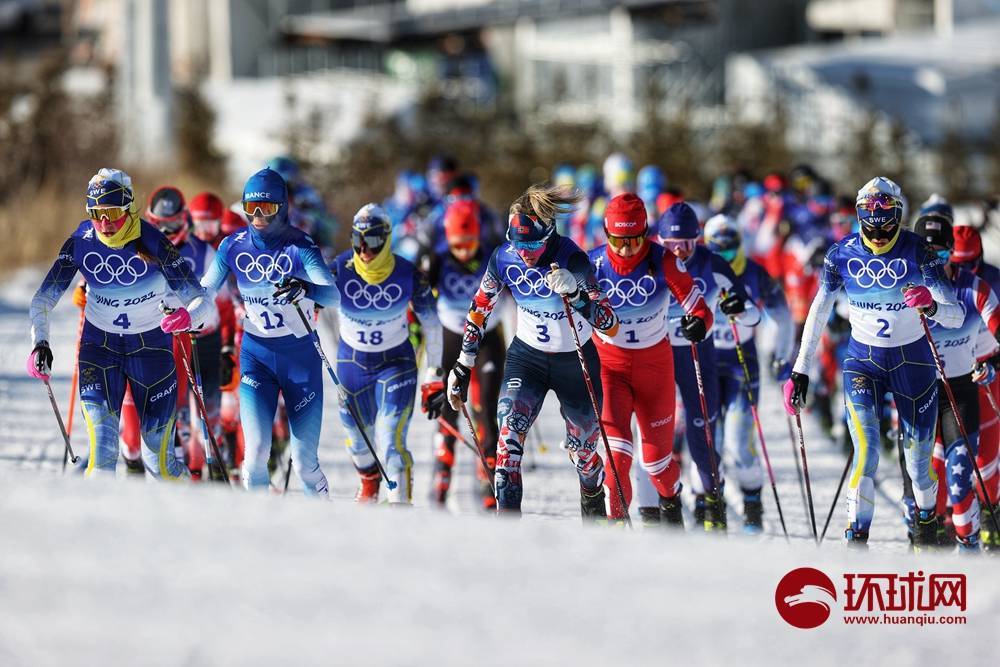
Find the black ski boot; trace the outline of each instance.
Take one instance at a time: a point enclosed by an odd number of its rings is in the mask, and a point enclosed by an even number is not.
[[[694,521],[696,525],[702,525],[705,520],[705,516],[706,498],[705,494],[696,494],[693,512]]]
[[[914,518],[914,523],[912,531],[912,541],[914,553],[919,553],[928,552],[938,545],[938,539],[937,535],[938,525],[938,519],[934,509],[929,510],[919,510]]]
[[[645,526],[658,526],[661,522],[661,512],[659,507],[639,507],[640,522]]]
[[[727,533],[727,517],[726,504],[724,498],[720,495],[710,494],[705,496],[705,516],[703,525],[706,532],[715,532],[723,534]]]
[[[756,535],[763,533],[763,525],[762,521],[763,509],[761,498],[761,489],[749,491],[744,491],[744,524],[743,529],[744,533]]]
[[[132,475],[141,476],[145,474],[145,467],[141,457],[134,460],[130,460],[123,455],[122,457],[125,463],[125,467],[127,475]]]
[[[677,530],[675,529],[683,530],[684,526],[682,510],[682,505],[679,493],[671,497],[659,496],[659,521],[669,529]]]
[[[868,551],[868,532],[855,529],[853,527],[849,527],[845,532],[845,537],[847,541],[848,550],[853,550]]]
[[[604,485],[600,485],[595,490],[587,490],[581,486],[580,490],[581,502],[581,515],[584,523],[605,523],[607,520]]]

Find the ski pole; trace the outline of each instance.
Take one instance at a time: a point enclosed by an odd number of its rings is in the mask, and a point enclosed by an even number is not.
[[[802,459],[802,466],[808,504],[808,512],[815,541],[819,546],[819,537],[815,517],[815,513],[811,488],[811,484],[808,471],[808,466],[804,441],[804,436],[800,413],[796,412],[795,419],[798,435],[799,449]]]
[[[188,381],[190,390],[194,395],[197,407],[203,420],[207,424],[207,410],[192,368],[192,363],[181,340],[181,357]],[[228,486],[233,486],[228,473],[225,468],[221,454],[213,433],[207,430],[208,440],[216,458],[216,464]],[[189,339],[189,345],[193,350],[193,335],[189,332],[182,332],[174,335],[187,335]],[[161,312],[168,314],[172,310],[161,302],[160,307]]]
[[[772,467],[770,462],[762,428],[759,418],[754,398],[748,364],[744,355],[735,317],[729,316],[729,323],[734,336],[734,340],[738,359],[742,367],[745,379],[747,396],[761,446],[780,521],[786,541],[790,541],[786,526],[776,487],[776,483]]]
[[[803,507],[804,514],[808,517],[808,506],[803,479],[801,466],[796,448],[796,438],[791,418],[786,416],[786,421],[788,428],[790,443],[796,470],[801,502]]]
[[[65,447],[65,454],[75,465],[80,459],[74,453],[71,446],[69,437],[60,412],[58,408],[54,394],[48,379],[44,379],[43,381],[47,391],[49,399],[57,420],[64,439]]]
[[[284,480],[282,495],[286,495],[289,485],[289,483],[292,470],[292,458],[290,454]]]
[[[375,462],[376,467],[390,490],[395,490],[397,483],[389,478],[379,458],[375,449],[368,436],[356,407],[339,381],[337,376],[323,350],[317,333],[296,301],[291,301],[294,307],[311,338],[314,346],[328,374],[331,378],[338,392],[340,399],[346,406]]]
[[[703,418],[703,425],[709,452],[710,470],[714,487],[713,492],[718,502],[722,502],[722,490],[719,482],[716,456],[709,418],[700,361],[697,349],[697,344],[692,342],[689,346],[690,348],[696,377],[696,381]]]
[[[191,355],[195,377],[199,392],[204,396],[203,381],[200,364],[200,357],[198,352],[197,339],[194,335],[190,335],[191,351]],[[206,419],[201,418],[202,443],[207,463],[210,467],[213,462],[214,455],[208,443],[208,423]],[[218,467],[224,471],[223,465]],[[224,473],[228,476],[228,470]]]
[[[81,308],[78,328],[76,352],[76,357],[74,361],[74,370],[72,379],[66,430],[69,435],[71,435],[73,426],[75,406],[79,376],[79,353],[85,319],[85,311]],[[65,473],[68,461],[68,452],[64,450],[62,469]]]
[[[482,450],[472,424],[471,418],[464,403],[461,405],[469,426],[472,431],[476,444],[469,442],[459,430],[453,426],[443,417],[438,417],[437,421],[441,427],[471,450],[476,453],[490,483],[491,489],[495,490],[493,486],[493,473],[490,469],[483,450]]]
[[[993,503],[985,484],[979,467],[976,462],[963,420],[958,410],[957,403],[952,390],[951,385],[944,371],[944,366],[934,341],[924,312],[918,309],[920,320],[939,374],[957,426],[965,444],[966,452],[972,467],[975,472],[988,508],[993,508]],[[995,513],[990,512],[991,522],[996,532],[1000,535],[1000,524]]]
[[[819,539],[820,543],[822,543],[824,539],[841,492],[852,462],[853,460],[853,451],[850,452],[844,469],[841,477],[832,503],[826,519],[822,533]]]
[[[562,299],[564,310],[569,327],[573,334],[576,350],[594,414],[597,421],[608,461],[612,471],[618,497],[622,507],[626,525],[631,529],[632,525],[628,511],[628,507],[618,473],[611,451],[604,425],[601,419],[601,413],[596,398],[596,393],[586,363],[578,333],[576,329],[571,307],[567,298],[563,294]],[[553,262],[550,269],[555,270],[561,267]]]

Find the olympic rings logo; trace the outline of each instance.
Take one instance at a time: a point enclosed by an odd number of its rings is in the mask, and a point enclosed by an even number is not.
[[[907,274],[907,264],[902,258],[896,258],[887,262],[879,258],[873,258],[866,261],[856,258],[850,258],[847,263],[847,269],[852,278],[854,278],[858,286],[862,288],[870,288],[876,285],[884,289],[891,289]]]
[[[253,255],[247,252],[240,252],[235,259],[235,268],[251,282],[256,283],[265,281],[273,283],[278,282],[293,271],[293,261],[288,255],[283,253],[273,257],[267,254]]]
[[[475,275],[462,275],[451,273],[444,276],[443,285],[446,292],[460,296],[471,296],[476,290],[480,283],[480,278]]]
[[[83,268],[88,271],[96,282],[104,285],[117,281],[119,285],[127,286],[135,284],[139,278],[148,272],[148,264],[136,255],[127,259],[119,255],[109,255],[105,257],[94,251],[87,253],[83,259]]]
[[[534,295],[545,298],[553,294],[546,284],[544,276],[538,269],[530,268],[523,270],[519,267],[515,265],[509,265],[505,271],[505,276],[509,287],[524,296]]]
[[[644,306],[656,291],[656,280],[651,276],[645,275],[634,281],[626,278],[615,281],[605,278],[599,279],[599,285],[610,301],[612,308],[617,309],[627,305],[634,307]]]
[[[380,311],[388,310],[403,295],[403,289],[399,284],[378,285],[362,284],[359,280],[351,279],[344,285],[343,294],[353,302],[356,307],[363,309],[373,308]]]

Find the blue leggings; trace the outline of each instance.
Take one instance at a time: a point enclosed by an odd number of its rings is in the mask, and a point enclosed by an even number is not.
[[[174,455],[174,442],[177,383],[172,337],[159,329],[137,334],[119,334],[105,332],[87,321],[83,329],[79,357],[80,396],[88,431],[90,450],[87,475],[100,471],[114,473],[119,454],[119,426],[121,407],[127,382],[131,389],[141,425],[142,459],[148,472],[155,477],[168,480],[188,477],[186,468]]]
[[[849,520],[853,530],[867,533],[872,520],[874,509],[874,481],[879,461],[880,445],[880,417],[885,391],[892,392],[898,414],[906,470],[912,481],[913,496],[917,506],[922,509],[934,509],[938,482],[931,465],[938,412],[938,386],[936,380],[936,370],[928,343],[923,338],[902,347],[882,348],[862,344],[851,338],[843,367],[843,383],[848,425],[854,446],[854,455],[847,494]]]
[[[715,431],[715,439],[735,460],[735,478],[743,492],[759,491],[763,483],[761,464],[756,445],[756,436],[743,367],[740,363],[735,349],[717,350],[719,386],[719,402],[722,415]],[[750,375],[750,387],[756,406],[759,392],[759,366],[755,343],[751,340],[743,343],[744,358]]]
[[[398,486],[387,494],[390,502],[410,502],[412,498],[412,475],[413,459],[407,447],[406,438],[416,393],[417,371],[413,346],[407,341],[392,349],[380,352],[364,352],[355,350],[341,340],[338,351],[337,372],[340,381],[358,412],[365,432],[378,452],[382,455],[387,474]],[[340,418],[349,435],[346,444],[356,468],[364,474],[375,471],[375,462],[354,419],[346,405],[340,404]]]
[[[712,459],[704,425],[702,406],[690,345],[674,345],[673,350],[675,379],[684,405],[685,423],[685,434],[692,459],[696,465],[698,474],[692,480],[696,493],[714,490]],[[719,409],[719,385],[714,344],[711,338],[706,338],[697,347],[704,389],[704,397],[709,417],[709,427],[714,435]],[[715,437],[715,450],[714,457],[720,486],[724,483],[719,443]]]
[[[269,488],[270,478],[267,465],[272,442],[272,424],[277,408],[279,391],[284,397],[289,421],[291,455],[294,467],[306,495],[328,495],[328,482],[318,462],[318,448],[323,412],[323,370],[321,361],[309,336],[298,338],[292,335],[275,338],[257,337],[245,332],[241,348],[240,413],[245,441],[245,453],[242,474],[243,485],[251,490]]]

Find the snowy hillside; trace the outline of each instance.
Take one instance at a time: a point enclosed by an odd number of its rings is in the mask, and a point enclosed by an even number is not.
[[[879,474],[885,476],[868,556],[847,552],[841,539],[846,511],[839,507],[822,551],[811,545],[777,386],[765,382],[762,416],[793,545],[784,544],[769,488],[765,487],[767,535],[754,539],[739,534],[739,498],[730,498],[730,537],[670,536],[653,530],[581,529],[576,476],[559,445],[561,426],[553,398],[545,407],[539,429],[546,452],[534,447],[525,476],[525,517],[519,522],[478,517],[472,492],[472,459],[461,449],[453,506],[447,514],[428,508],[432,426],[418,412],[410,430],[410,446],[417,460],[414,509],[360,508],[349,502],[356,485],[329,389],[320,457],[332,485],[333,502],[249,495],[217,486],[181,486],[83,480],[78,474],[59,475],[63,445],[42,385],[25,377],[22,366],[30,349],[26,303],[41,277],[37,271],[16,274],[0,298],[0,574],[0,665],[136,664],[171,665],[263,664],[408,665],[547,664],[716,664],[732,658],[747,664],[775,664],[807,658],[813,663],[929,664],[953,658],[959,640],[963,662],[994,655],[989,638],[1000,613],[1000,582],[991,559],[943,556],[917,560],[908,554],[897,507],[889,503],[899,495],[898,466],[886,459]],[[969,574],[968,625],[961,627],[856,627],[833,622],[808,632],[787,626],[775,613],[774,586],[790,568],[816,566],[838,579],[841,572],[901,572],[919,568]],[[807,442],[818,520],[825,518],[845,459],[807,423]],[[56,397],[66,412],[78,314],[65,296],[53,325]],[[87,439],[78,414],[72,440],[81,451]]]

